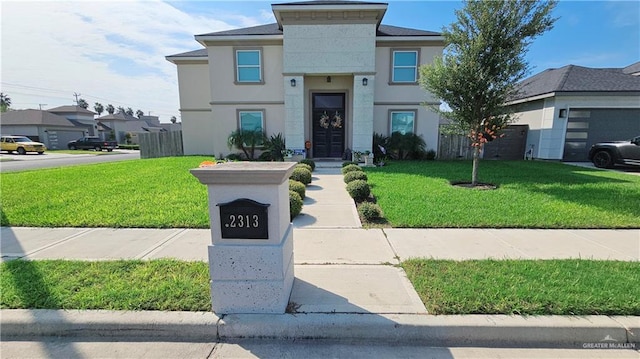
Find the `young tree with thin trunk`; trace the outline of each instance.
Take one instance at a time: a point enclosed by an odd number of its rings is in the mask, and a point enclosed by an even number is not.
[[[499,131],[512,121],[512,111],[504,105],[517,93],[517,84],[527,75],[529,68],[524,57],[533,39],[551,29],[556,19],[550,15],[556,5],[556,1],[509,0],[507,1],[466,1],[463,9],[456,11],[457,21],[444,29],[442,34],[447,45],[444,55],[435,59],[433,63],[420,67],[420,83],[422,87],[444,101],[451,108],[450,112],[442,111],[438,108],[433,108],[470,137],[473,148],[472,186],[478,185],[478,166],[483,145],[499,136]]]
[[[116,109],[115,108],[112,104],[108,104],[106,108],[107,113],[110,113],[108,114],[113,115]]]

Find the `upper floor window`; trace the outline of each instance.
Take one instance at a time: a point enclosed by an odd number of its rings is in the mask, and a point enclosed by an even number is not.
[[[418,58],[418,50],[397,50],[393,51],[392,68],[392,83],[417,83]]]
[[[416,111],[412,110],[401,110],[395,111],[390,111],[390,133],[398,132],[404,135],[408,133],[415,133]]]
[[[236,83],[262,83],[262,67],[261,50],[257,49],[250,50],[235,50],[236,76]]]

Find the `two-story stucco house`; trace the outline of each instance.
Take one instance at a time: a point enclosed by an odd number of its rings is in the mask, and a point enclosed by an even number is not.
[[[204,49],[168,56],[167,60],[177,66],[185,154],[228,154],[227,138],[236,129],[251,130],[261,128],[269,135],[283,133],[288,149],[302,149],[309,145],[308,156],[314,158],[341,158],[345,150],[364,151],[372,149],[373,133],[388,135],[395,131],[412,132],[422,135],[429,149],[437,149],[439,116],[424,105],[440,103],[418,85],[418,66],[433,62],[434,56],[441,55],[444,47],[443,37],[439,33],[380,24],[389,4],[374,2],[339,1],[306,1],[271,5],[278,23],[194,36]]]

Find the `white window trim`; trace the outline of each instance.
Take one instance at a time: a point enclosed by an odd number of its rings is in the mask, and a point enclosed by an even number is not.
[[[391,49],[391,59],[390,78],[389,85],[416,85],[418,82],[418,69],[420,65],[420,49]],[[416,66],[395,66],[395,54],[403,52],[412,52],[416,54]],[[398,68],[414,68],[414,81],[396,81],[394,77],[395,69]]]
[[[237,85],[249,85],[264,84],[263,71],[263,53],[262,48],[234,48],[234,78],[234,83]],[[259,55],[259,63],[257,66],[259,71],[259,81],[239,81],[239,68],[255,68],[256,65],[238,65],[238,52],[253,52],[257,51]]]

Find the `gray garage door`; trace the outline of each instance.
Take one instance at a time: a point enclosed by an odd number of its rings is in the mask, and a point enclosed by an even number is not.
[[[70,131],[52,130],[48,130],[47,135],[48,139],[46,144],[48,149],[67,149],[67,143],[70,141],[75,140],[84,136],[83,131]]]
[[[608,141],[627,140],[640,135],[640,109],[587,109],[570,109],[565,140],[563,161],[587,161],[589,148],[597,142]]]

